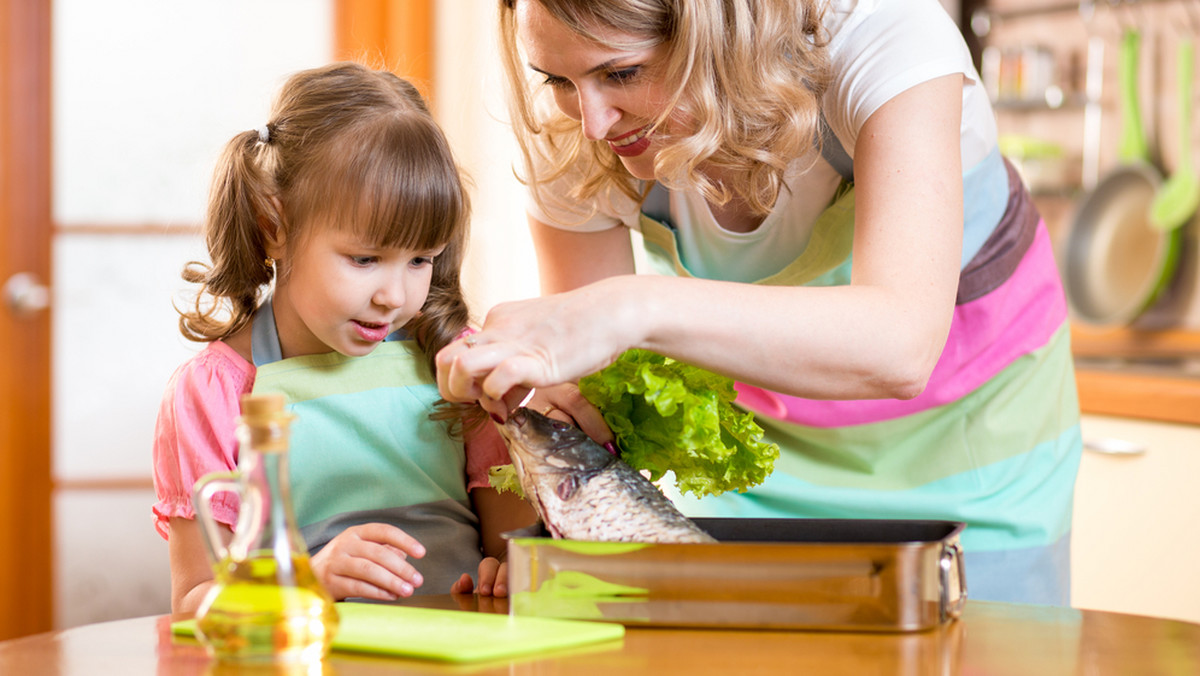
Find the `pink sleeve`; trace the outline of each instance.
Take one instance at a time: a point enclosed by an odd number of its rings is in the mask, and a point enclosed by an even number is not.
[[[217,341],[178,368],[169,382],[161,404],[156,426],[153,450],[153,472],[157,501],[153,507],[156,530],[165,538],[169,537],[169,519],[173,517],[196,518],[192,502],[192,488],[198,479],[211,472],[226,472],[234,470],[237,462],[236,419],[240,412],[240,396],[252,389],[255,369],[224,343]],[[239,499],[231,493],[218,493],[212,501],[212,512],[216,520],[232,527],[236,520]]]
[[[467,489],[481,488],[490,488],[489,471],[492,466],[511,464],[507,447],[495,426],[488,422],[478,427],[465,441]]]

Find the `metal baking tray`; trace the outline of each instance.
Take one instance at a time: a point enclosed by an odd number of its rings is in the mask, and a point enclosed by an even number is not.
[[[619,622],[631,626],[762,628],[904,632],[927,630],[959,617],[967,599],[966,577],[959,537],[965,526],[962,522],[918,520],[696,518],[695,523],[719,541],[713,544],[647,544],[573,541],[551,539],[541,524],[507,533],[510,614]]]

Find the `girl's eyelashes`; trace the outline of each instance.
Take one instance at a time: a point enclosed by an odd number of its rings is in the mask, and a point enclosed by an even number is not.
[[[436,257],[441,253],[442,248],[418,253],[396,249],[389,249],[379,253],[357,253],[345,252],[343,257],[356,267],[369,267],[382,264],[394,265],[406,261],[407,265],[414,268],[432,265]]]

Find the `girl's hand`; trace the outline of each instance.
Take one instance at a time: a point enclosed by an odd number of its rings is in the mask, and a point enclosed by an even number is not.
[[[507,564],[493,557],[486,557],[481,562],[478,569],[479,584],[477,588],[471,576],[465,573],[451,586],[450,594],[467,594],[476,593],[482,596],[507,597]]]
[[[422,576],[408,561],[408,557],[421,558],[426,554],[424,546],[407,533],[391,525],[379,523],[369,523],[351,527],[340,533],[312,558],[312,565],[317,577],[336,600],[355,597],[377,600],[391,600],[411,596],[423,581]]]
[[[576,381],[609,365],[627,349],[641,344],[649,315],[635,291],[631,275],[606,279],[572,291],[534,299],[497,305],[490,311],[480,332],[447,345],[437,356],[437,376],[441,395],[449,401],[478,401],[491,413],[502,420],[531,388],[543,388]],[[582,412],[572,406],[570,413]]]

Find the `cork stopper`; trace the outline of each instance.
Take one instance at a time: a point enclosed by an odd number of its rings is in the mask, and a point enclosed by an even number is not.
[[[285,410],[286,398],[280,394],[246,394],[241,397],[242,414],[239,420],[249,434],[247,438],[252,449],[261,452],[283,452],[287,450],[289,425],[295,416]]]
[[[258,422],[267,423],[284,414],[286,401],[284,396],[280,394],[246,394],[241,397],[242,420],[248,424],[254,424]]]

